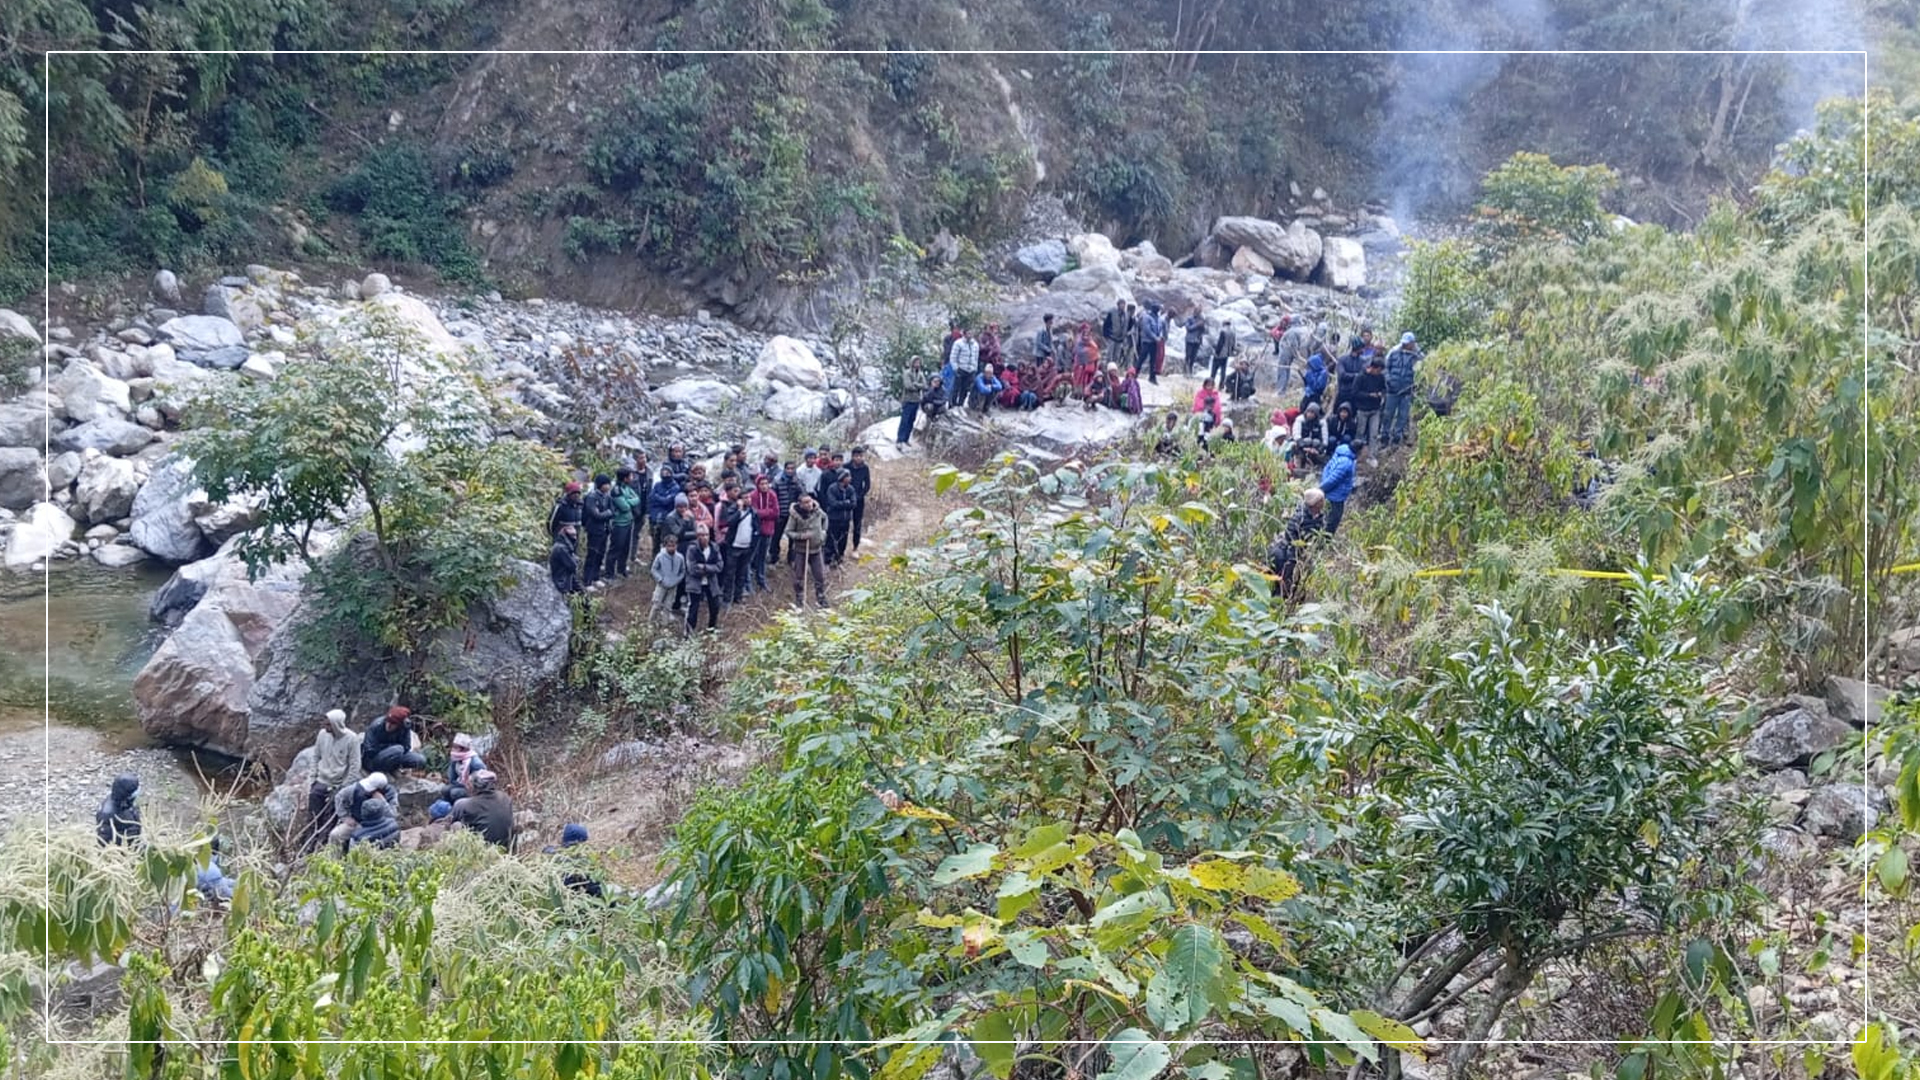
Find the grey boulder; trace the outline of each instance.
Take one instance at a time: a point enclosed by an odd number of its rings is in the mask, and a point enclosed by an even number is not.
[[[94,450],[114,456],[125,456],[137,453],[158,438],[154,431],[138,423],[120,418],[103,418],[86,422],[52,437],[50,443],[55,452],[82,452]]]
[[[1832,716],[1825,701],[1802,695],[1794,695],[1777,704],[1749,736],[1745,752],[1747,760],[1764,771],[1808,765],[1814,757],[1843,745],[1853,734],[1853,728],[1847,723]]]

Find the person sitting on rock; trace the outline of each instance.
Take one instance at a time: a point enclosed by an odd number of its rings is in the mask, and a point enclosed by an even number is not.
[[[588,871],[590,864],[576,849],[589,841],[588,831],[582,824],[569,823],[563,829],[557,852],[561,854],[562,882],[568,889],[604,900],[604,887]],[[547,853],[555,853],[557,849],[549,848]]]
[[[1169,409],[1163,416],[1163,426],[1159,432],[1155,447],[1156,456],[1170,457],[1179,455],[1180,415],[1176,409]]]
[[[1003,387],[996,397],[995,402],[1001,409],[1015,409],[1019,407],[1023,374],[1020,368],[1014,365],[1007,365],[1003,368],[995,368]]]
[[[1091,410],[1107,402],[1110,387],[1118,378],[1119,364],[1109,364],[1106,372],[1094,371],[1081,391],[1081,397],[1086,409]]]
[[[1005,389],[1005,383],[997,376],[995,368],[991,365],[984,365],[974,379],[971,400],[976,412],[983,415],[988,412],[997,395]]]
[[[420,828],[414,844],[414,848],[423,850],[434,846],[442,840],[451,828],[450,818],[453,804],[445,799],[435,801],[429,808],[429,821],[427,825]]]
[[[337,823],[327,838],[329,844],[339,845],[344,849],[351,837],[361,826],[359,815],[361,806],[374,792],[388,789],[390,782],[384,773],[376,772],[342,788],[335,796],[334,807]]]
[[[1223,415],[1221,397],[1211,376],[1203,380],[1201,388],[1196,392],[1193,401],[1192,412],[1199,420],[1203,434],[1209,431],[1221,421]]]
[[[1244,356],[1235,360],[1233,369],[1225,381],[1225,391],[1230,401],[1237,402],[1251,400],[1256,392],[1256,381],[1248,359]]]
[[[513,806],[510,798],[497,788],[497,777],[490,771],[481,771],[471,774],[470,781],[473,793],[454,803],[449,820],[454,825],[462,825],[480,834],[487,842],[505,849],[509,848],[513,829]]]
[[[196,888],[210,901],[222,903],[230,901],[238,880],[226,875],[218,860],[224,849],[221,839],[216,835],[210,839],[210,849],[207,866],[196,871]]]
[[[1139,369],[1129,368],[1122,371],[1118,383],[1111,386],[1109,391],[1112,407],[1128,415],[1137,416],[1143,412],[1143,399],[1138,379]]]
[[[472,773],[486,770],[487,766],[481,756],[472,749],[472,736],[459,732],[453,736],[446,770],[447,786],[440,797],[451,803],[469,794],[469,779]]]
[[[363,772],[392,774],[404,770],[424,770],[427,766],[426,758],[415,748],[415,737],[410,720],[411,713],[407,707],[397,705],[390,708],[383,719],[369,725],[361,740],[361,763]]]
[[[1354,410],[1351,402],[1342,402],[1337,407],[1333,416],[1328,421],[1326,427],[1328,448],[1351,444],[1361,438],[1358,423],[1354,416]]]
[[[136,804],[140,783],[138,777],[131,774],[121,774],[112,781],[109,795],[96,811],[96,835],[101,846],[120,846],[133,844],[142,834],[142,823],[140,811]]]
[[[390,848],[396,846],[400,832],[397,816],[397,810],[392,801],[393,793],[390,786],[384,786],[367,793],[355,813],[358,826],[348,839],[347,848],[350,852],[357,845],[368,845],[378,848]]]

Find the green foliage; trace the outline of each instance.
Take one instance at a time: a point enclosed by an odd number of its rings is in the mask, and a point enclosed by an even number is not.
[[[1446,344],[1465,341],[1479,334],[1486,322],[1489,304],[1485,283],[1477,278],[1475,255],[1467,244],[1455,238],[1437,242],[1416,242],[1407,259],[1406,276],[1400,304],[1391,323],[1416,334],[1423,348],[1430,353]]]
[[[1920,204],[1920,113],[1913,105],[1899,106],[1888,91],[1877,89],[1865,98],[1836,98],[1821,104],[1814,129],[1791,138],[1780,150],[1773,168],[1758,186],[1757,217],[1774,231],[1785,232],[1806,224],[1827,211],[1841,211],[1853,222],[1865,221],[1875,212]],[[1871,162],[1863,155],[1870,136],[1873,150]]]
[[[1544,154],[1519,152],[1483,179],[1476,225],[1484,244],[1497,250],[1508,249],[1523,241],[1560,239],[1577,242],[1593,238],[1608,228],[1608,218],[1602,204],[1618,184],[1618,175],[1605,165],[1557,166]]]
[[[473,603],[495,595],[507,585],[510,558],[539,556],[544,494],[561,465],[551,451],[525,440],[497,436],[491,395],[468,376],[459,375],[394,317],[373,309],[268,383],[232,382],[190,405],[184,447],[195,462],[195,479],[215,499],[240,498],[257,503],[256,520],[239,544],[251,574],[296,557],[307,562],[327,615],[315,623],[322,655],[342,656],[364,642],[405,654],[417,653],[439,629],[459,623]],[[367,537],[320,555],[313,543],[316,531],[336,524]]]
[[[653,735],[694,726],[702,703],[705,665],[701,642],[693,639],[665,638],[651,640],[645,633],[631,633],[594,650],[583,671],[608,719],[618,724],[617,732],[628,736]]]
[[[430,265],[452,279],[476,284],[484,275],[477,258],[466,241],[458,213],[458,202],[446,194],[427,156],[416,148],[390,143],[373,151],[350,173],[340,178],[326,193],[326,202],[332,209],[356,215],[368,252],[379,258]]]

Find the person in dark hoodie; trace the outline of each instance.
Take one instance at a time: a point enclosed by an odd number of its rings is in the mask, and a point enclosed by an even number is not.
[[[663,529],[675,511],[676,501],[684,492],[679,476],[667,468],[662,468],[658,479],[650,489],[647,502],[647,515],[652,532],[653,548],[655,555],[659,551]]]
[[[550,578],[556,590],[566,596],[580,591],[579,568],[574,525],[568,524],[562,527],[550,550],[549,561]]]
[[[1353,400],[1358,438],[1372,444],[1378,441],[1380,415],[1386,388],[1383,360],[1376,355],[1368,361],[1367,368],[1356,381],[1353,393]]]
[[[587,541],[585,562],[582,577],[583,586],[590,589],[597,586],[609,544],[615,510],[612,491],[612,477],[603,473],[595,476],[593,490],[585,496],[582,502],[582,512]]]
[[[600,899],[605,899],[603,885],[589,873],[590,863],[575,849],[589,841],[588,831],[582,824],[570,823],[564,827],[558,850],[562,855],[563,883],[568,889]]]
[[[1336,379],[1334,404],[1336,409],[1343,403],[1350,402],[1358,379],[1366,371],[1366,342],[1357,336],[1351,339],[1349,352],[1340,358],[1334,374]]]
[[[334,815],[337,823],[327,837],[328,843],[339,845],[344,849],[361,826],[360,811],[363,804],[374,792],[388,789],[390,781],[384,773],[375,772],[341,788],[334,796]]]
[[[662,463],[661,472],[662,476],[671,475],[684,490],[688,483],[691,472],[691,464],[686,457],[686,450],[684,444],[675,441],[669,448],[668,458]]]
[[[566,525],[581,526],[584,516],[582,489],[578,482],[569,481],[564,487],[563,494],[550,513],[548,524],[550,537],[557,538],[561,535],[562,530]]]
[[[96,811],[96,835],[101,846],[129,845],[140,837],[142,830],[141,814],[136,804],[140,780],[132,774],[121,774],[113,780],[108,796]]]
[[[866,458],[866,447],[862,445],[852,448],[850,460],[844,469],[852,476],[852,484],[857,496],[851,527],[851,549],[857,551],[862,541],[864,516],[866,511],[867,499],[872,487],[871,470]]]
[[[1336,409],[1333,415],[1326,420],[1327,445],[1330,449],[1336,446],[1349,444],[1358,438],[1358,426],[1354,416],[1351,402],[1343,402]]]
[[[1303,379],[1303,394],[1300,407],[1304,410],[1308,405],[1325,405],[1325,396],[1329,380],[1329,368],[1324,349],[1318,349],[1309,357]]]
[[[826,542],[825,562],[830,567],[837,567],[845,557],[850,530],[859,502],[859,496],[852,484],[852,473],[844,468],[837,471],[833,484],[826,486],[823,497],[828,523]]]
[[[498,788],[496,775],[490,771],[482,771],[470,775],[472,793],[454,804],[450,820],[455,825],[462,825],[480,834],[487,842],[505,849],[509,849],[513,830],[514,814],[511,798]]]
[[[419,771],[427,767],[426,758],[414,748],[409,708],[396,705],[389,709],[382,720],[369,724],[361,740],[362,770],[367,773],[396,773],[403,769]]]
[[[778,515],[773,538],[769,550],[771,561],[776,566],[791,559],[791,547],[789,543],[787,557],[782,557],[782,547],[792,507],[799,501],[801,490],[798,480],[796,462],[787,459],[772,480],[772,485],[778,501]]]
[[[355,816],[358,826],[347,839],[347,850],[351,851],[355,846],[367,845],[377,848],[392,848],[397,844],[400,832],[396,808],[391,800],[394,794],[390,786],[384,785],[367,793],[356,808]]]

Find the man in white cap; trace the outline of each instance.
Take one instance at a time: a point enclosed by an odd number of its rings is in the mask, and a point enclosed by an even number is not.
[[[302,846],[305,851],[313,851],[338,823],[334,813],[334,795],[342,788],[359,777],[359,735],[347,728],[345,711],[334,709],[327,713],[313,745],[313,762],[307,804],[309,820],[308,832]]]
[[[360,810],[363,803],[376,792],[385,792],[391,787],[387,775],[376,771],[361,778],[358,782],[345,785],[336,794],[333,801],[333,807],[336,823],[328,835],[328,843],[340,846],[344,849],[349,839],[362,825]]]

